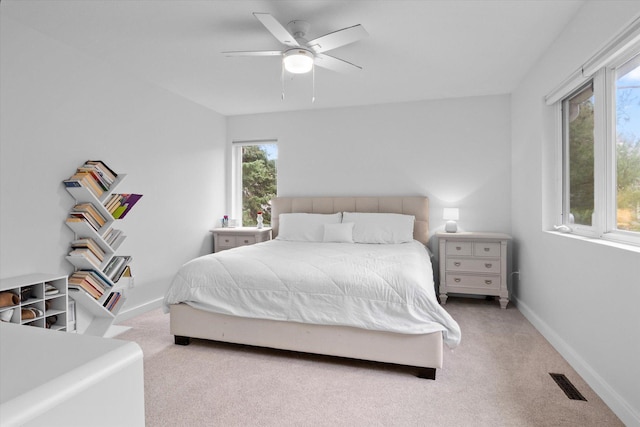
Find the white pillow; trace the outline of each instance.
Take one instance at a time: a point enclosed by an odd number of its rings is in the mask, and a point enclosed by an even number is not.
[[[337,224],[324,224],[324,236],[323,241],[326,242],[349,243],[354,243],[353,238],[353,231],[354,223],[341,223]]]
[[[276,239],[294,241],[299,241],[322,242],[324,235],[324,224],[339,224],[341,221],[341,213],[329,214],[293,213],[279,214],[279,231]]]
[[[380,243],[385,244],[411,242],[413,239],[413,232],[415,217],[412,215],[407,215],[391,213],[365,213],[343,212],[343,222],[354,222],[353,237],[354,243]]]

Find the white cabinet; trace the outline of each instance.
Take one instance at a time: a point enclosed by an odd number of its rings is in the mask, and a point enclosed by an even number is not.
[[[86,161],[72,177],[64,181],[65,187],[76,202],[65,223],[74,231],[75,239],[71,244],[71,250],[66,259],[74,266],[75,271],[68,279],[69,295],[77,304],[77,332],[86,334],[101,336],[106,335],[125,300],[125,290],[134,282],[128,264],[130,257],[115,255],[125,236],[120,230],[113,228],[115,221],[114,215],[126,213],[141,196],[118,194],[114,192],[127,175],[117,174],[100,161]],[[128,207],[127,202],[129,196],[138,196]]]
[[[63,331],[67,331],[68,310],[67,277],[52,274],[39,273],[2,279],[0,281],[0,320],[4,322]]]
[[[44,329],[21,327],[14,324],[0,323],[0,425],[4,427],[17,426],[132,426],[145,427],[143,352],[136,343],[86,335],[59,333]]]
[[[214,252],[220,252],[220,251],[237,247],[244,246],[271,240],[271,227],[265,227],[261,229],[254,227],[229,227],[227,228],[216,228],[212,230],[214,241]]]
[[[441,232],[436,234],[439,240],[439,257],[440,287],[439,292],[442,305],[446,304],[449,293],[495,296],[500,297],[500,304],[503,309],[507,306],[509,300],[508,281],[508,242],[512,239],[509,235],[501,233],[485,233],[475,232],[445,233]]]

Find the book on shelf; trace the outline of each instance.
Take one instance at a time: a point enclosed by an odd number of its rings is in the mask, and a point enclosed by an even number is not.
[[[83,290],[92,296],[96,300],[100,299],[103,294],[105,289],[98,285],[92,279],[90,272],[86,271],[77,271],[70,276],[68,280],[68,284],[69,288],[75,289],[79,289]]]
[[[82,290],[91,295],[94,299],[99,300],[102,295],[99,291],[95,289],[92,285],[85,281],[82,282],[77,284],[70,283],[69,286],[70,289],[75,289]]]
[[[122,293],[120,292],[113,292],[108,296],[103,305],[106,309],[112,312],[121,305],[121,304],[124,300],[122,297]]]
[[[110,288],[114,285],[110,282],[106,275],[100,270],[91,270],[92,275],[103,285],[104,289]]]
[[[141,194],[120,194],[121,197],[119,201],[119,205],[116,205],[112,212],[110,211],[115,219],[120,219],[124,218],[134,205],[139,201],[142,196]]]
[[[115,312],[117,313],[120,309],[120,307],[124,304],[125,298],[124,299],[121,293],[113,303],[109,309],[111,312]]]
[[[107,210],[111,215],[120,205],[121,207],[121,203],[124,199],[123,195],[119,194],[115,193],[117,194],[113,194],[105,201],[104,205]]]
[[[87,238],[80,238],[75,240],[71,242],[71,247],[75,250],[82,249],[86,249],[90,251],[100,262],[104,261],[105,253],[95,241],[91,238],[85,237]]]
[[[97,300],[102,297],[106,290],[110,289],[112,285],[104,275],[98,270],[78,270],[69,277],[68,282],[70,288],[83,289]]]
[[[89,223],[95,230],[98,230],[107,223],[107,219],[90,203],[82,203],[74,206],[69,214],[69,218],[78,218],[83,219]],[[69,222],[77,221],[78,220],[68,221]]]
[[[89,160],[85,162],[85,165],[89,165],[93,166],[107,179],[112,183],[114,182],[118,175],[102,161],[98,160]]]
[[[85,212],[91,215],[101,226],[105,224],[107,220],[99,211],[93,204],[86,202],[88,203],[82,203],[78,204],[73,207],[72,212]]]
[[[74,213],[69,216],[66,220],[67,223],[86,223],[90,225],[94,230],[98,231],[100,227],[98,223],[87,215],[82,213]]]
[[[123,256],[114,256],[109,262],[106,266],[103,271],[106,276],[113,281],[113,276],[121,266],[123,266],[125,262],[125,260]]]
[[[86,172],[77,172],[68,179],[63,181],[64,185],[68,187],[82,187],[86,188],[92,192],[98,198],[104,194],[105,190],[96,182],[94,177],[90,173]]]
[[[129,263],[131,262],[132,258],[131,256],[114,256],[109,262],[103,271],[106,276],[114,283],[118,281],[122,276],[125,272]]]
[[[112,292],[106,299],[103,304],[104,307],[107,309],[111,301],[118,292]]]
[[[86,167],[84,166],[77,169],[77,173],[87,173],[103,191],[108,191],[111,184],[106,180],[92,167]]]
[[[101,265],[102,261],[92,252],[88,249],[84,248],[78,248],[80,249],[75,249],[69,252],[68,256],[72,258],[78,258],[86,260],[90,262],[94,267],[99,269]]]
[[[109,228],[102,236],[105,241],[113,248],[118,246],[126,237],[122,231],[111,228]]]
[[[76,187],[84,187],[90,190],[98,198],[107,192],[117,177],[117,174],[103,162],[99,160],[88,160],[81,166],[77,168],[75,173],[68,179],[63,181],[64,185],[71,188]]]

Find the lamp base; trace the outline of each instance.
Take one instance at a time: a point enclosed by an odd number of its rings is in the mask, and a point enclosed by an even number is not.
[[[457,231],[457,225],[456,221],[450,220],[451,221],[447,221],[445,225],[445,231],[449,233],[456,233]]]

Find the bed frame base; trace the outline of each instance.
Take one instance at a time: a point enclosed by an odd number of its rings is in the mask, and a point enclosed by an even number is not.
[[[365,330],[343,326],[314,325],[280,321],[246,318],[219,314],[197,309],[185,304],[170,305],[170,333],[174,335],[175,345],[188,345],[192,338],[196,338],[261,347],[348,358],[416,367],[419,371],[417,376],[421,378],[435,379],[435,370],[442,367],[443,351],[442,332],[417,335]]]
[[[436,369],[434,368],[422,368],[417,372],[417,377],[424,379],[435,380],[436,378]]]
[[[409,368],[413,368],[417,369],[416,376],[419,378],[423,379],[436,380],[436,369],[434,368],[419,367],[411,366],[406,366]],[[186,346],[190,345],[191,341],[191,337],[184,336],[178,335],[174,335],[174,341],[176,345]],[[282,351],[288,351],[287,349]]]
[[[175,335],[174,338],[174,342],[176,345],[180,345],[185,346],[189,345],[191,341],[191,338],[186,336]]]

